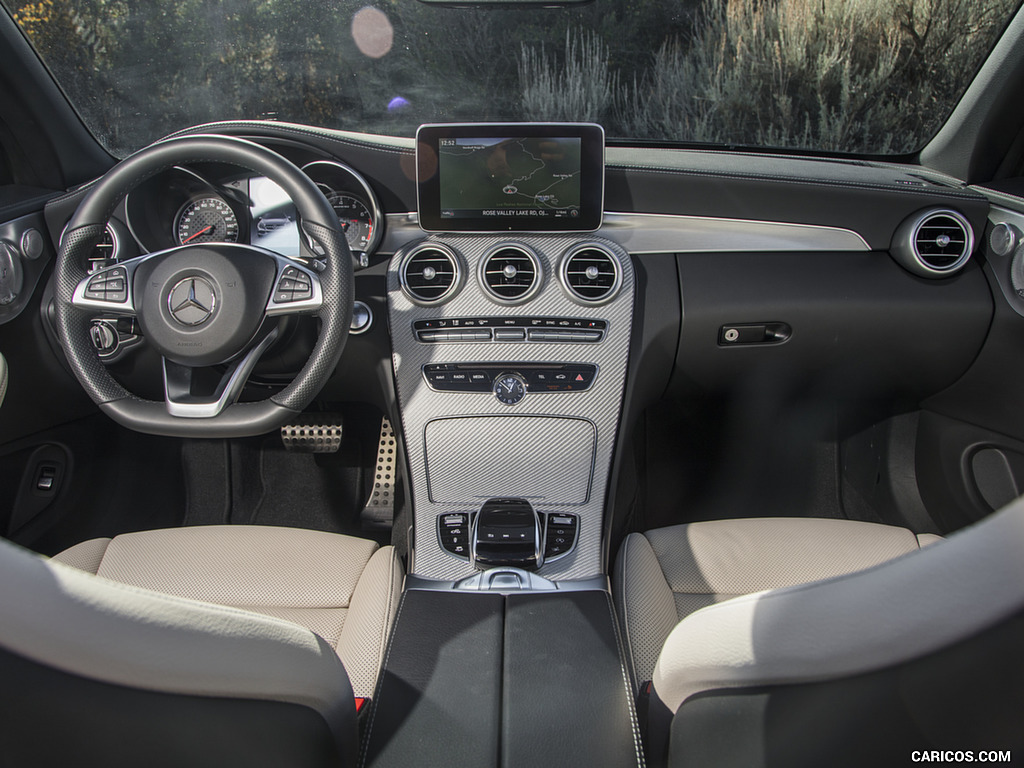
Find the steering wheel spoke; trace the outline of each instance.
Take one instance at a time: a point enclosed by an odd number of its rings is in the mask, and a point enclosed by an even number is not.
[[[200,384],[196,373],[201,368],[182,365],[163,357],[165,397],[168,414],[183,418],[212,418],[217,416],[238,399],[250,375],[261,357],[278,337],[280,331],[276,327],[242,357],[229,365],[209,394],[200,394],[196,392]]]
[[[323,291],[320,278],[316,271],[293,260],[284,258],[275,254],[274,258],[277,266],[277,272],[273,290],[267,304],[265,312],[266,316],[277,316],[291,314],[312,314],[318,312],[323,304]]]
[[[113,265],[90,274],[79,282],[73,294],[72,303],[77,308],[102,311],[107,314],[126,316],[133,316],[137,314],[132,284],[135,270],[140,259],[136,259]]]

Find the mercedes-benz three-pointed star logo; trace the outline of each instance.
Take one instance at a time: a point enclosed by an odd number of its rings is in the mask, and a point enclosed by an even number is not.
[[[190,276],[176,283],[168,295],[168,308],[172,317],[179,323],[186,326],[197,326],[207,321],[212,315],[216,306],[216,294],[213,287],[209,281],[202,277],[196,276]]]

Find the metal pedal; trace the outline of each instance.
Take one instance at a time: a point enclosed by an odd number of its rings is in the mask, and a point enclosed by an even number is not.
[[[332,453],[337,452],[341,444],[343,429],[340,416],[336,414],[305,414],[299,418],[298,423],[288,424],[281,427],[281,437],[285,450],[303,453]]]
[[[396,455],[396,443],[394,430],[387,417],[382,416],[373,488],[369,499],[360,514],[363,529],[389,529],[393,526]]]

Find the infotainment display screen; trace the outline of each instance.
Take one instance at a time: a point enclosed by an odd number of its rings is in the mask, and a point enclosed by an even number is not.
[[[435,124],[421,126],[417,133],[416,153],[417,157],[418,210],[420,226],[427,231],[506,232],[594,231],[600,227],[603,214],[604,157],[604,135],[602,127],[592,124],[547,123],[543,124],[514,123],[510,124]]]

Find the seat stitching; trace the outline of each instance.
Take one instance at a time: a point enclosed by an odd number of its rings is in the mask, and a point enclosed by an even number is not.
[[[636,666],[636,661],[633,654],[631,637],[628,613],[629,613],[626,591],[626,566],[629,556],[629,545],[630,537],[628,534],[623,545],[621,560],[617,565],[620,575],[620,586],[622,609],[622,621],[624,630],[626,651],[635,676]],[[642,681],[637,681],[638,686]]]
[[[383,683],[385,672],[397,633],[392,633],[387,651],[375,688],[374,695],[371,701],[371,713],[364,740],[361,746],[361,752],[359,762],[359,766],[365,766],[368,753],[368,749],[378,708],[379,696]],[[405,593],[402,597],[394,623],[397,629],[405,603]]]
[[[637,757],[637,765],[642,768],[645,764],[638,722],[633,702],[633,693],[629,673],[625,666],[623,654],[624,650],[622,640],[617,624],[614,620],[615,616],[614,604],[611,595],[606,592],[605,597],[613,619],[612,624],[615,637],[621,675],[627,697],[627,709],[630,717],[635,753]]]
[[[394,588],[394,569],[396,553],[394,548],[392,548],[389,559],[389,572],[388,577],[389,587],[386,608],[380,634],[377,657],[378,675],[382,670],[382,663],[387,642],[387,635],[391,606],[393,604]]]

